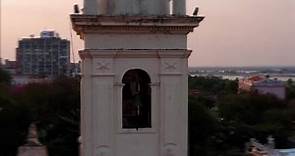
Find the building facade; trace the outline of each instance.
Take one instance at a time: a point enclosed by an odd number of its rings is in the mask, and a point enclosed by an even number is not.
[[[4,60],[4,64],[2,64],[2,69],[6,70],[7,71],[12,75],[15,75],[16,73],[16,61],[13,61],[6,59]]]
[[[48,77],[53,76],[63,75],[67,74],[70,63],[70,41],[60,38],[58,34],[54,31],[43,31],[40,33],[40,37],[36,37],[32,36],[28,38],[23,38],[18,42],[18,46],[16,50],[17,74],[26,75],[39,76],[43,76]]]
[[[252,138],[249,143],[246,143],[246,155],[249,156],[295,156],[295,148],[285,149],[277,149],[275,148],[275,144],[274,137],[273,139],[270,135],[267,139],[267,144],[262,144],[256,140],[257,139]]]
[[[186,15],[185,0],[173,0],[173,6],[166,0],[85,0],[83,14],[72,14],[71,18],[74,29],[85,42],[85,49],[79,52],[82,61],[81,66],[81,144],[81,156],[88,156],[188,156],[188,145],[188,58],[192,51],[187,48],[187,34],[195,29],[204,18],[196,15],[192,16]]]
[[[263,76],[253,76],[248,78],[240,80],[239,83],[239,92],[255,92],[261,94],[271,94],[281,99],[285,99],[286,95],[286,87],[284,83],[283,82],[276,79],[271,79],[267,77]]]

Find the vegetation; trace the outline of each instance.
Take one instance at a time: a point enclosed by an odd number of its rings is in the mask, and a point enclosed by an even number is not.
[[[287,93],[286,97],[288,100],[292,100],[293,99],[294,101],[295,93],[295,82],[292,81],[292,79],[289,79],[287,82],[287,86],[286,90],[287,88]]]
[[[9,85],[11,82],[11,78],[10,74],[6,71],[5,71],[0,68],[0,84],[3,85]]]
[[[192,89],[197,89],[201,91],[203,93],[201,94],[217,95],[232,94],[236,94],[237,92],[238,84],[238,80],[233,80],[235,81],[229,80],[223,80],[217,77],[189,77],[189,82],[188,80],[189,88]]]
[[[273,96],[269,95],[260,95],[249,93],[237,94],[237,81],[223,80],[216,77],[191,77],[189,83],[190,90],[199,89],[200,93],[189,98],[189,102],[190,148],[190,155],[215,156],[235,156],[244,155],[244,145],[251,138],[255,138],[264,143],[266,142],[266,138],[271,135],[275,138],[277,148],[287,148],[294,147],[294,143],[290,138],[295,135],[292,131],[293,126],[292,124],[295,118],[294,100],[295,96],[291,96],[289,89],[286,93],[290,95],[287,100],[280,100]],[[215,100],[208,104],[207,100],[203,100],[211,96],[216,96]],[[202,130],[206,128],[206,132]]]
[[[25,144],[25,140],[29,124],[33,122],[37,124],[39,132],[40,139],[43,144],[47,145],[50,155],[59,156],[69,155],[78,156],[78,144],[77,140],[79,135],[79,107],[80,103],[79,88],[79,79],[69,78],[59,78],[50,83],[36,84],[30,84],[23,86],[6,87],[6,92],[2,92],[0,95],[0,148],[1,146],[0,155],[11,156],[16,156],[17,147]]]
[[[295,145],[290,138],[295,135],[292,131],[292,121],[295,121],[295,89],[293,82],[288,82],[287,100],[281,100],[269,95],[243,94],[237,94],[238,85],[237,81],[225,80],[215,77],[189,77],[189,84],[190,93],[189,100],[189,147],[191,156],[239,156],[244,155],[244,144],[251,138],[256,138],[262,142],[266,141],[267,136],[272,135],[276,140],[277,147],[282,148],[287,148]],[[11,156],[15,156],[17,147],[24,144],[29,124],[33,122],[37,123],[39,131],[39,136],[42,143],[48,146],[50,155],[59,156],[69,155],[78,156],[79,118],[80,103],[79,88],[79,79],[61,77],[50,83],[36,84],[30,84],[23,86],[10,86],[11,77],[1,70],[0,75],[0,127],[0,155]]]

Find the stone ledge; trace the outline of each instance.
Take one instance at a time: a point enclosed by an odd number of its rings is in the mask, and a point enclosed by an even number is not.
[[[175,34],[187,34],[193,31],[194,28],[199,26],[199,23],[205,18],[200,16],[113,16],[91,15],[86,15],[72,14],[71,19],[73,26],[73,28],[81,38],[84,38],[84,35],[88,33],[98,33],[102,34],[109,33],[117,33],[115,34],[122,33],[126,34],[135,33],[152,33]]]
[[[87,50],[83,50],[79,51],[79,54],[82,59],[89,58],[188,58],[193,50],[181,49],[85,49]]]

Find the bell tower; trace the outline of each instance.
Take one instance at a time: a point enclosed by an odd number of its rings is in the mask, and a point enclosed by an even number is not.
[[[84,0],[83,14],[71,14],[73,28],[85,43],[85,49],[78,52],[82,60],[81,101],[81,116],[82,156],[187,156],[188,133],[188,90],[187,83],[188,61],[191,51],[187,49],[187,34],[193,31],[204,18],[199,16],[186,16],[185,0]]]

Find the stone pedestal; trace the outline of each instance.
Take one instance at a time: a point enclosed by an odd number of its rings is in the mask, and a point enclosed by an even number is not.
[[[18,155],[16,156],[48,156],[48,154],[46,146],[22,146],[18,148]]]
[[[25,145],[21,146],[18,148],[18,152],[17,156],[48,156],[48,154],[47,147],[43,145],[39,142],[38,137],[37,128],[35,124],[31,124],[28,131],[27,139],[27,143]]]

